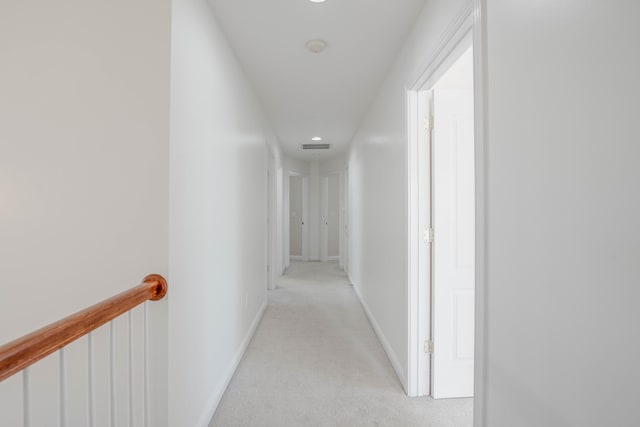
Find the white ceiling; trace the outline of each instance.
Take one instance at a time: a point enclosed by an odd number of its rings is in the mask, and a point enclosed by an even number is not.
[[[324,3],[312,3],[307,0],[210,0],[217,18],[265,107],[286,154],[306,160],[334,157],[345,150],[424,4],[425,0],[328,0]],[[323,143],[331,143],[332,149],[314,154],[300,150],[301,143],[310,143],[313,136],[323,136]],[[304,45],[310,39],[324,39],[329,45],[322,54],[311,54]]]

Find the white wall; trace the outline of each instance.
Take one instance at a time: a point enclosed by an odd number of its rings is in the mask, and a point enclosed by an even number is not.
[[[502,0],[486,0],[487,95],[487,261],[487,378],[486,425],[551,426],[639,426],[640,342],[639,338],[640,264],[640,167],[640,131],[637,124],[640,113],[640,51],[638,47],[640,2],[619,0],[608,2],[589,0],[518,2]]]
[[[4,2],[0,14],[0,184],[0,344],[13,339],[135,285],[148,273],[167,274],[168,210],[170,4],[169,0],[120,0],[90,3],[72,0],[46,1],[37,0],[28,2]],[[149,304],[152,325],[153,368],[152,373],[152,425],[161,426],[166,409],[166,341],[166,301]],[[57,425],[58,407],[57,356],[51,356],[32,369],[32,425]],[[0,385],[15,388],[6,395],[0,390],[0,425],[19,425],[22,407],[19,375]],[[75,396],[76,384],[86,387],[86,356],[76,364],[71,350],[67,354],[68,392]],[[67,414],[69,421],[85,418],[87,410],[70,404]]]
[[[207,424],[229,381],[264,307],[266,292],[266,259],[265,255],[267,170],[266,141],[276,146],[275,138],[252,91],[207,2],[203,0],[175,0],[173,4],[171,80],[171,136],[170,279],[174,288],[169,300],[169,426],[202,426]]]
[[[344,172],[347,164],[347,160],[345,155],[339,155],[339,156],[320,162],[320,175],[325,176],[331,173]]]
[[[348,153],[349,204],[348,208],[349,240],[348,272],[401,381],[406,389],[407,355],[407,273],[407,186],[406,89],[411,87],[433,55],[445,31],[464,5],[465,0],[428,0],[415,25],[356,135]]]

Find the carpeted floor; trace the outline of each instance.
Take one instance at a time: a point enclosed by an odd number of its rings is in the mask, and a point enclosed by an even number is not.
[[[414,426],[453,427],[472,425],[472,399],[433,400],[429,398],[407,398],[344,273],[340,271],[335,263],[292,263],[287,275],[280,279],[277,289],[269,293],[268,306],[263,319],[211,422],[209,427],[248,427],[385,426],[395,427]]]

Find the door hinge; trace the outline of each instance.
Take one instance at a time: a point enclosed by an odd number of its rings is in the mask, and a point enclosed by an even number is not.
[[[424,242],[429,243],[433,243],[434,239],[434,229],[430,227],[426,227],[424,231]]]
[[[434,352],[434,348],[433,341],[431,340],[426,340],[424,343],[424,352],[430,354],[431,354]]]
[[[434,119],[432,115],[429,116],[424,119],[424,126],[425,130],[432,131],[434,127]]]

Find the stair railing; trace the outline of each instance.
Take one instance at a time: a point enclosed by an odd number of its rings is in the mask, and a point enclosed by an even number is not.
[[[24,424],[28,425],[29,412],[28,407],[28,367],[49,355],[57,351],[63,352],[65,346],[86,335],[91,339],[91,332],[125,313],[129,312],[139,305],[149,300],[155,301],[164,298],[168,288],[166,280],[160,275],[152,274],[145,277],[141,284],[103,301],[6,344],[0,346],[0,382],[22,371],[25,394],[25,403]],[[147,403],[147,380],[145,380],[145,404],[144,425],[148,424]],[[146,304],[145,306],[145,335],[144,352],[147,353],[146,324]],[[89,425],[94,425],[91,414]],[[61,411],[61,418],[64,418],[64,411]],[[90,406],[89,413],[94,412]]]
[[[0,381],[5,379],[24,369],[81,337],[148,300],[158,300],[163,298],[167,291],[167,284],[165,279],[159,275],[152,274],[144,278],[143,283],[137,286],[65,318],[8,343],[0,347]]]

